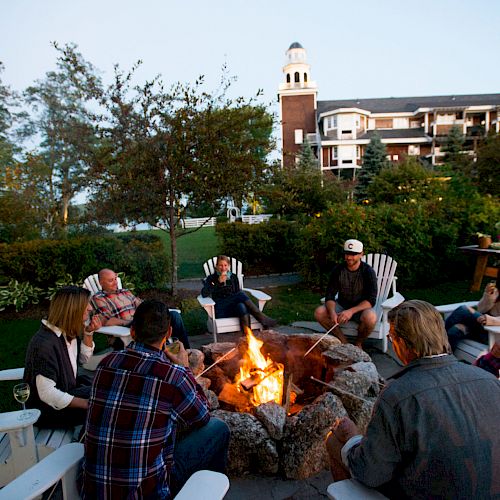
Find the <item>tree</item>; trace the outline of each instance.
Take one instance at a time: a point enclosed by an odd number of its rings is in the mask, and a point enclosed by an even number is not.
[[[363,158],[362,165],[357,181],[354,192],[356,200],[363,202],[368,198],[368,187],[382,169],[390,165],[390,162],[386,159],[387,154],[385,146],[381,141],[380,136],[376,133],[375,133],[368,144]]]
[[[390,204],[409,203],[414,203],[432,199],[438,200],[444,196],[447,180],[440,177],[420,163],[415,157],[407,157],[403,162],[383,169],[374,177],[367,189],[367,198],[374,203],[386,203]]]
[[[317,158],[315,156],[307,137],[306,137],[303,142],[301,149],[297,157],[297,166],[300,168],[314,168],[318,169],[319,167]]]
[[[94,85],[98,82],[93,66],[87,62],[72,47],[73,55],[80,67],[80,72],[88,81],[75,85],[75,75],[72,67],[64,58],[58,57],[57,70],[48,72],[43,80],[36,82],[25,91],[25,99],[31,111],[31,117],[25,126],[25,135],[32,138],[41,137],[41,143],[33,155],[39,164],[44,164],[46,172],[46,193],[52,214],[52,233],[65,228],[68,222],[68,212],[71,201],[87,184],[86,174],[89,168],[89,153],[95,145],[96,139],[92,122],[86,110],[86,102],[92,98],[89,81]]]
[[[152,225],[170,231],[172,293],[177,291],[177,238],[187,233],[179,226],[186,206],[210,205],[214,214],[222,201],[229,197],[240,198],[251,188],[266,167],[265,158],[271,149],[272,117],[264,107],[244,98],[228,99],[224,96],[230,83],[224,76],[218,92],[210,93],[203,89],[203,76],[193,84],[177,84],[167,91],[159,77],[141,86],[131,87],[137,65],[125,74],[116,66],[114,82],[105,90],[94,87],[95,96],[104,107],[103,114],[95,124],[101,142],[93,154],[91,207],[99,221],[132,224],[147,222]],[[63,58],[72,65],[72,75],[75,81],[91,81],[85,74],[87,70],[75,60],[73,48],[67,46],[63,52]]]
[[[500,135],[496,134],[492,131],[487,137],[484,143],[478,148],[477,155],[477,160],[475,164],[476,180],[478,190],[483,193],[488,193],[498,198],[500,191]]]

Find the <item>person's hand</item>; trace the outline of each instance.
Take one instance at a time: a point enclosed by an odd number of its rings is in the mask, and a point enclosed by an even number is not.
[[[334,308],[330,309],[327,309],[328,313],[328,316],[333,325],[337,324],[338,322],[338,316]]]
[[[179,340],[179,353],[175,354],[171,352],[167,349],[164,349],[165,355],[175,364],[180,365],[185,367],[189,367],[189,360],[187,351],[185,349],[183,344]]]
[[[352,318],[353,314],[350,308],[339,313],[338,318],[338,323],[340,324],[344,324],[348,322]]]
[[[99,316],[97,315],[96,315],[92,317],[89,325],[85,327],[85,332],[89,332],[87,333],[93,332],[97,330],[102,326],[102,322]]]
[[[334,425],[332,430],[337,439],[342,443],[346,442],[352,437],[360,434],[360,433],[356,425],[352,420],[347,417],[344,417],[337,420]]]
[[[483,314],[477,318],[477,322],[481,325],[486,325],[487,320],[486,315]]]
[[[492,355],[496,357],[496,358],[500,358],[500,342],[496,342],[493,346],[491,350]]]

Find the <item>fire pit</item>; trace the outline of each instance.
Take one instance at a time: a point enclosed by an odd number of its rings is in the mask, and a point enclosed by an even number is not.
[[[333,336],[326,337],[304,358],[304,353],[322,336],[315,334],[281,334],[270,330],[254,334],[250,331],[236,343],[210,344],[202,348],[204,356],[195,350],[190,354],[190,361],[195,375],[201,373],[209,364],[217,363],[198,379],[208,396],[212,414],[226,422],[231,430],[228,472],[237,475],[249,472],[268,474],[280,473],[289,478],[302,479],[316,474],[328,466],[323,440],[337,418],[348,415],[363,429],[369,419],[374,402],[379,390],[379,376],[368,354],[352,345],[343,345]]]

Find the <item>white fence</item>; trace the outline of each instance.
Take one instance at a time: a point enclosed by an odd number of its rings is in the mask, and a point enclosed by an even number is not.
[[[201,218],[191,218],[181,219],[179,222],[181,227],[186,229],[202,227],[212,227],[216,225],[216,217],[206,218],[207,217]],[[107,226],[115,232],[122,232],[134,230],[150,230],[159,229],[159,227],[153,227],[148,224],[141,224],[134,226],[126,226],[114,224],[109,226]],[[260,214],[258,215],[245,215],[241,216],[242,222],[248,224],[257,224],[269,221],[273,214]],[[162,225],[162,229],[168,229],[168,225]]]
[[[258,224],[262,222],[266,222],[269,221],[272,216],[271,214],[260,214],[258,215],[244,215],[241,217],[243,223],[254,224]]]

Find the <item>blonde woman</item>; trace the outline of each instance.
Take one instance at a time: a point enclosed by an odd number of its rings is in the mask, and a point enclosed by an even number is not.
[[[90,385],[82,383],[77,378],[77,364],[86,362],[92,356],[94,348],[93,332],[101,326],[99,318],[95,317],[90,320],[89,314],[93,307],[89,304],[90,292],[80,287],[68,286],[57,291],[51,302],[47,320],[43,320],[39,329],[32,338],[27,348],[25,364],[24,381],[30,384],[30,396],[27,406],[40,409],[41,416],[37,424],[43,427],[60,427],[84,424],[90,391]]]
[[[239,317],[242,332],[244,333],[244,327],[250,328],[250,315],[253,315],[266,328],[270,328],[277,325],[277,321],[263,314],[259,309],[252,301],[240,288],[238,277],[230,271],[230,258],[224,255],[218,255],[216,265],[216,272],[205,279],[201,293],[203,297],[211,296],[215,303],[215,318]]]

